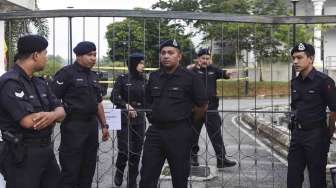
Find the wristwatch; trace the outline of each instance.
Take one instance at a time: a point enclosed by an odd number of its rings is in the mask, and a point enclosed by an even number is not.
[[[107,128],[108,130],[109,126],[107,123],[103,126],[103,128]]]

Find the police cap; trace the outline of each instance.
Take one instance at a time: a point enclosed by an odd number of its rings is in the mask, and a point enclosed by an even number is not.
[[[83,55],[89,53],[93,51],[96,51],[96,47],[94,43],[89,41],[83,41],[79,43],[78,43],[74,49],[73,48],[73,52],[77,55]]]
[[[48,41],[43,37],[39,35],[26,35],[19,38],[17,44],[17,48],[18,54],[30,54],[36,52],[40,52],[44,50],[48,47]]]
[[[179,50],[180,50],[180,46],[174,38],[173,40],[169,39],[171,40],[166,40],[160,43],[160,50],[161,52],[162,48],[167,47],[173,47]]]
[[[315,55],[315,51],[314,47],[310,44],[304,43],[298,43],[298,44],[294,46],[294,47],[291,51],[291,56],[296,52],[305,52],[307,56],[313,56]]]
[[[209,48],[202,48],[198,51],[197,56],[199,57],[203,55],[211,55],[211,53]]]

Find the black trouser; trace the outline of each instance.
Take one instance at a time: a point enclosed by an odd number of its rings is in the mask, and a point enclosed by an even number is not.
[[[83,120],[73,119],[67,119],[62,123],[61,128],[61,142],[59,150],[59,155],[60,163],[62,168],[61,175],[61,182],[63,188],[92,188],[92,179],[94,175],[96,164],[96,160],[98,145],[98,124],[96,118],[91,118]]]
[[[197,155],[197,154],[199,150],[199,146],[198,144],[199,138],[203,124],[204,122],[207,132],[207,133],[210,139],[215,152],[218,159],[225,157],[226,153],[226,152],[221,131],[221,120],[220,116],[218,112],[207,112],[206,115],[208,116],[204,117],[204,118],[203,122],[197,125],[193,125],[193,134],[194,134],[193,138],[192,155]]]
[[[295,129],[292,131],[288,157],[287,187],[290,188],[301,188],[304,178],[304,170],[307,165],[309,174],[310,186],[312,188],[322,188],[326,187],[326,176],[327,154],[329,150],[329,136],[327,128],[317,128],[309,130]]]
[[[45,146],[26,146],[26,154],[23,162],[18,164],[15,163],[10,153],[6,160],[5,164],[6,188],[59,188],[60,174],[60,170],[55,157],[51,144]]]
[[[133,125],[122,124],[122,127],[120,131],[117,131],[118,145],[118,150],[119,150],[116,163],[117,171],[117,173],[123,173],[126,166],[127,161],[128,159],[128,183],[133,184],[135,184],[138,173],[139,170],[138,170],[144,138],[145,124],[143,123],[141,124],[131,124]]]
[[[164,163],[167,158],[172,178],[173,188],[187,188],[187,182],[190,170],[190,156],[192,136],[192,131],[190,123],[187,121],[174,124],[171,128],[160,129],[155,124],[149,127],[146,133],[146,137],[144,145],[141,173],[140,188],[156,188],[157,186],[159,177]]]

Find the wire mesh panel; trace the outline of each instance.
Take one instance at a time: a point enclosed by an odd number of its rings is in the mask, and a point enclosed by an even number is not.
[[[188,182],[188,187],[286,187],[287,165],[287,151],[290,137],[290,133],[287,127],[290,115],[290,81],[292,77],[292,67],[289,52],[292,45],[293,31],[292,23],[296,23],[297,41],[312,42],[314,28],[321,27],[316,23],[336,23],[336,16],[308,17],[282,17],[248,16],[179,12],[102,10],[63,10],[59,11],[48,11],[5,13],[0,13],[0,19],[6,21],[9,65],[13,65],[17,38],[16,26],[18,22],[22,24],[30,18],[47,18],[49,29],[49,71],[41,73],[52,77],[55,72],[63,66],[73,63],[76,58],[71,50],[79,41],[88,40],[94,42],[97,47],[97,62],[94,68],[100,76],[100,83],[104,91],[104,108],[114,108],[118,106],[110,101],[112,91],[117,80],[128,74],[132,53],[139,52],[144,54],[145,70],[146,79],[151,72],[160,68],[159,55],[159,45],[162,40],[176,39],[181,46],[183,57],[180,63],[183,67],[197,63],[197,51],[201,48],[209,48],[211,52],[212,64],[231,73],[231,79],[217,79],[217,95],[219,99],[218,108],[208,110],[199,136],[197,157],[200,166],[192,167]],[[110,130],[111,138],[106,142],[99,142],[96,171],[92,187],[115,187],[115,173],[122,172],[123,186],[126,187],[130,174],[131,157],[141,158],[141,151],[133,151],[133,145],[143,141],[142,130],[138,130],[140,124],[151,126],[145,118],[142,123],[134,124],[128,115],[127,109],[123,108],[122,113],[126,119],[121,126],[124,131],[124,150],[120,149],[121,131]],[[233,167],[217,168],[219,156],[213,149],[219,146],[214,137],[222,139],[225,147],[224,157],[237,163]],[[326,57],[324,62],[316,67],[334,77],[334,56],[321,54],[321,58]],[[157,187],[172,187],[169,165],[166,163],[163,168]],[[133,93],[128,84],[125,93],[134,107],[139,102],[146,102],[145,97],[140,101],[133,100],[139,93]],[[57,125],[54,130],[54,140],[55,154],[58,155],[58,149],[61,136]],[[118,153],[126,158],[125,169],[116,168]],[[136,109],[139,115],[152,110],[140,105]],[[335,146],[331,145],[330,163],[333,163]],[[210,131],[212,121],[218,124],[217,129]],[[331,38],[324,38],[323,44],[327,45]],[[27,29],[19,32],[18,36],[28,33]],[[304,187],[308,186],[308,178],[305,178]],[[130,76],[126,81],[130,84]],[[323,35],[329,30],[323,30]],[[142,85],[147,84],[144,79]]]

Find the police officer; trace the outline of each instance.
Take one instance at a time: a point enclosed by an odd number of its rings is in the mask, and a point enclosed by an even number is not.
[[[147,115],[149,121],[152,125],[147,129],[143,153],[141,173],[140,188],[156,188],[162,167],[167,158],[172,178],[173,187],[178,188],[186,188],[190,167],[190,155],[192,143],[192,121],[197,121],[203,116],[207,106],[207,99],[205,89],[203,83],[195,73],[183,68],[179,65],[182,55],[180,47],[175,40],[167,40],[160,44],[160,57],[161,69],[150,74],[148,84],[146,87],[146,100],[153,111]],[[195,105],[194,111],[194,117],[192,114],[193,105]]]
[[[123,179],[123,174],[128,159],[128,188],[136,188],[136,180],[138,173],[138,169],[142,148],[144,138],[145,124],[144,112],[138,111],[136,110],[144,108],[145,86],[144,67],[144,55],[141,53],[134,53],[130,55],[130,60],[128,64],[129,73],[120,75],[115,82],[113,90],[111,94],[111,101],[120,109],[125,109],[122,113],[122,126],[120,131],[117,131],[118,145],[119,152],[118,153],[116,164],[117,171],[116,172],[114,181],[117,186],[121,186]]]
[[[97,81],[97,74],[90,69],[96,64],[96,47],[94,43],[87,41],[79,42],[73,50],[76,55],[76,61],[72,64],[64,67],[56,73],[52,84],[53,90],[58,98],[62,99],[67,116],[61,125],[61,141],[59,151],[60,164],[62,168],[61,177],[62,188],[90,188],[92,185],[92,180],[95,170],[98,145],[98,119],[102,129],[102,140],[105,141],[109,138],[108,126],[105,118],[100,87]]]
[[[304,43],[300,43],[291,50],[291,55],[295,69],[300,74],[295,78],[291,80],[291,88],[292,100],[291,107],[295,115],[295,120],[291,125],[291,138],[288,156],[287,188],[298,188],[302,186],[304,175],[304,169],[308,167],[310,186],[312,188],[321,188],[326,187],[326,176],[327,154],[329,150],[330,140],[334,130],[336,115],[336,91],[334,81],[328,76],[323,73],[318,71],[313,67],[313,63],[315,51],[312,45]],[[331,112],[327,121],[326,109],[327,105]]]
[[[219,103],[219,99],[216,94],[217,94],[217,80],[222,78],[229,79],[231,74],[226,71],[214,66],[211,61],[211,51],[207,48],[203,48],[198,51],[197,57],[197,64],[189,68],[198,75],[201,79],[205,85],[209,102],[208,106],[208,110],[212,110],[206,113],[207,117],[199,124],[194,124],[194,137],[192,150],[191,163],[192,166],[199,166],[197,154],[199,150],[198,142],[203,123],[204,123],[208,134],[216,154],[217,164],[217,168],[221,168],[234,166],[237,163],[226,158],[226,152],[221,133],[221,120],[220,116],[218,112]]]
[[[2,132],[2,137],[6,142],[9,148],[4,165],[5,177],[7,183],[6,188],[17,188],[21,187],[28,188],[58,188],[60,172],[53,150],[51,142],[51,133],[56,121],[60,121],[65,117],[65,113],[60,101],[55,96],[42,78],[36,77],[33,74],[44,69],[48,60],[46,50],[48,43],[46,39],[38,35],[27,35],[19,38],[17,45],[16,63],[13,68],[0,77],[0,83],[0,128]]]

